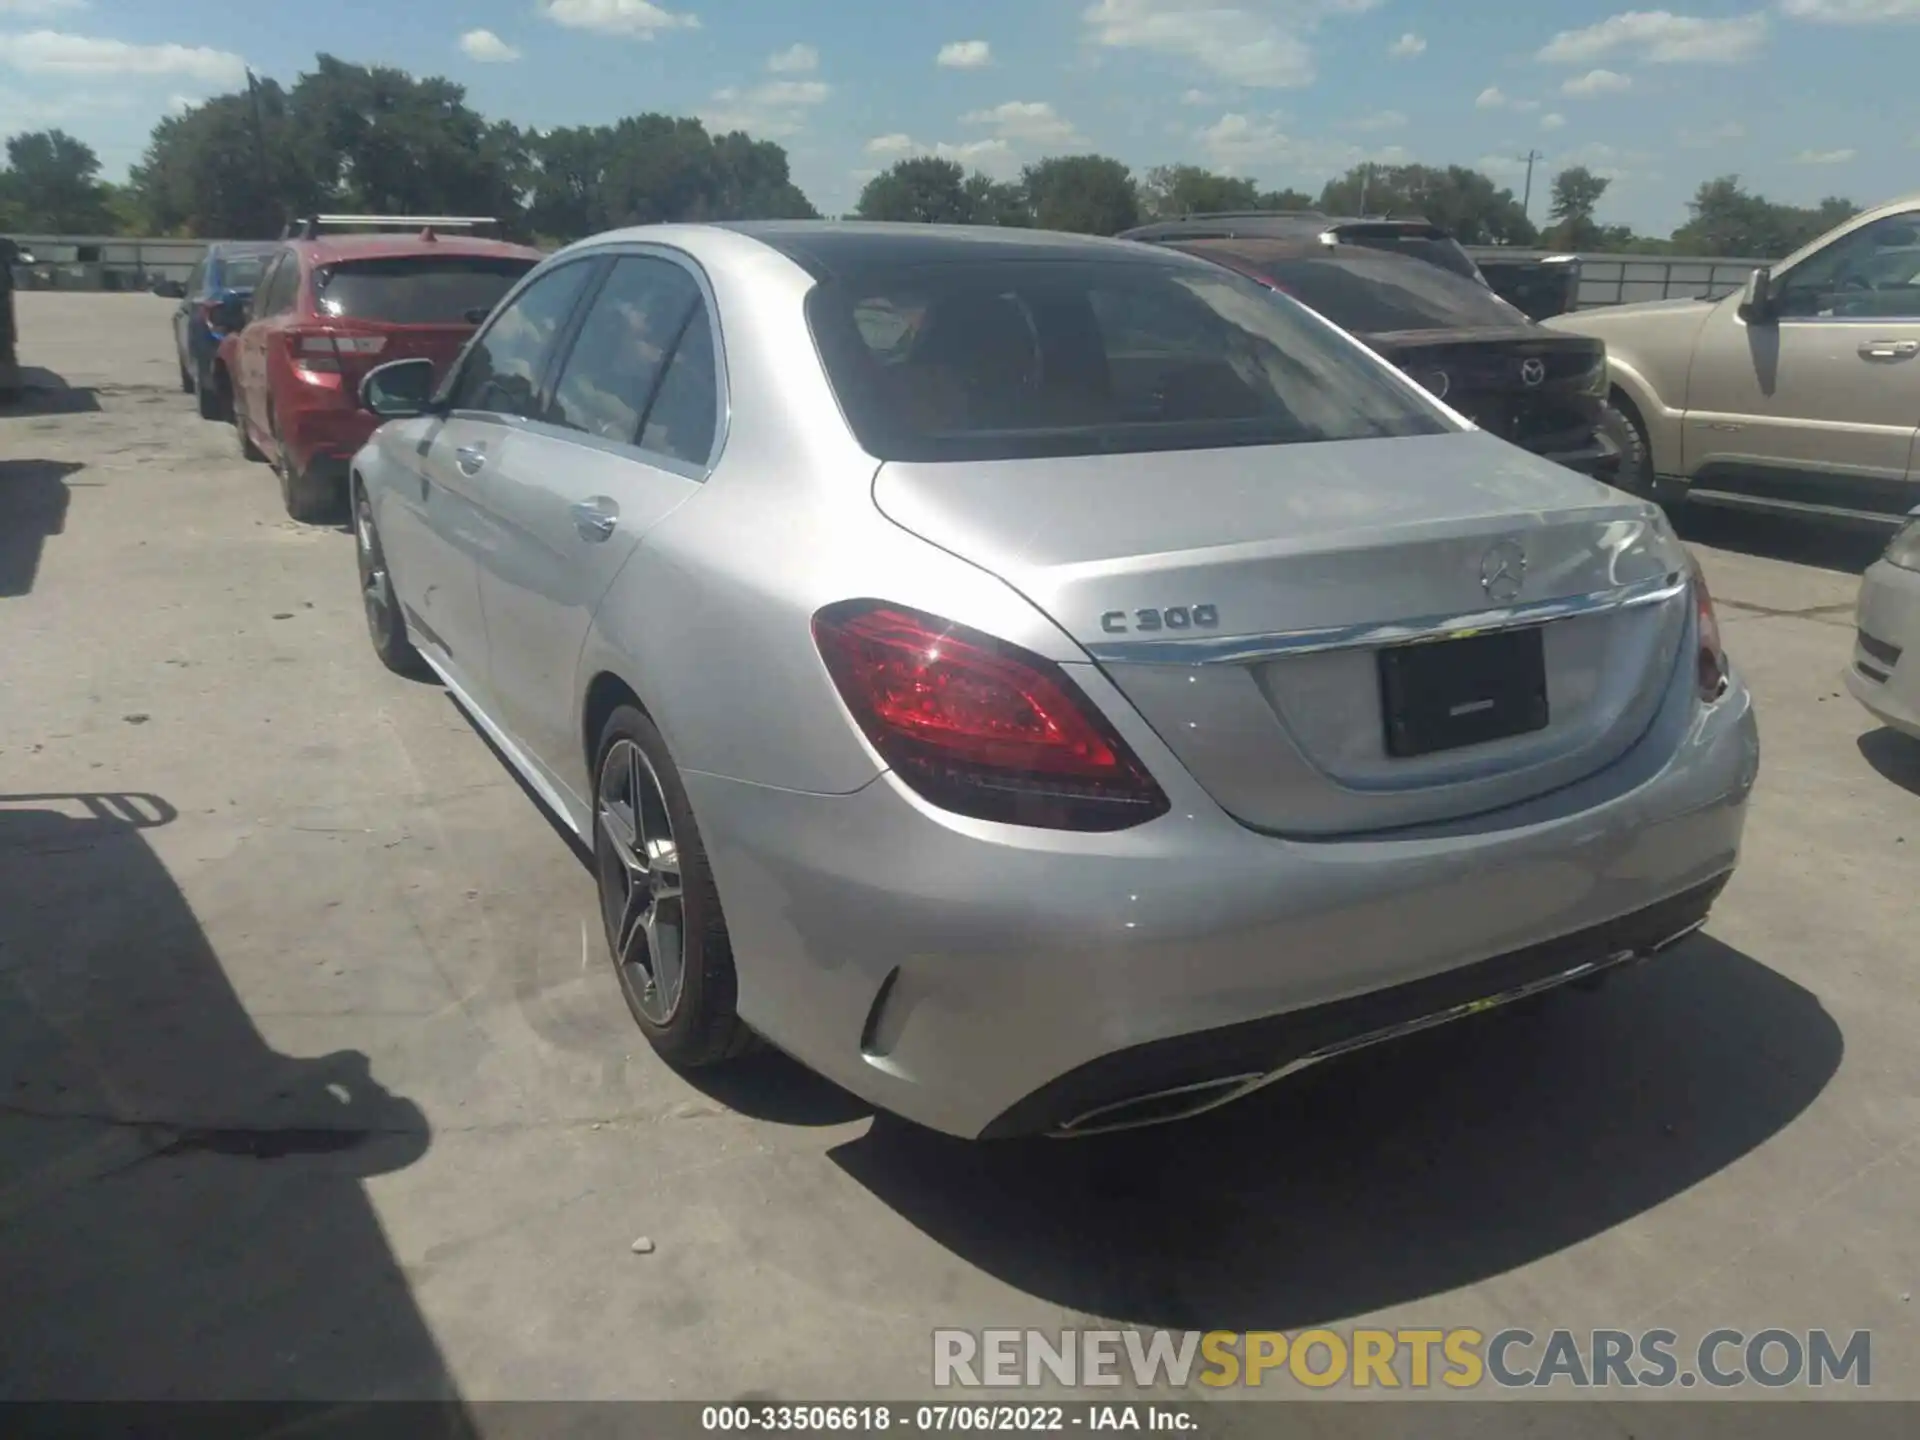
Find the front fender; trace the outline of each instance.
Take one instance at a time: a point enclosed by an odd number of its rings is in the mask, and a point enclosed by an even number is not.
[[[1681,473],[1684,410],[1667,405],[1647,377],[1630,361],[1610,354],[1608,363],[1610,388],[1619,391],[1632,405],[1641,420],[1647,440],[1652,468],[1656,475],[1676,475]]]

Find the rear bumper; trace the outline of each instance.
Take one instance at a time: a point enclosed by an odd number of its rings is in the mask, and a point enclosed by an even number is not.
[[[1604,775],[1501,815],[1382,837],[1316,842],[1261,835],[1228,818],[1144,736],[1139,743],[1174,804],[1167,817],[1116,835],[1079,835],[965,821],[933,811],[886,774],[850,796],[808,795],[693,773],[685,777],[729,920],[743,1018],[774,1043],[867,1101],[944,1132],[976,1138],[1051,1130],[1089,1109],[1176,1084],[1267,1074],[1317,1048],[1653,945],[1698,918],[1735,862],[1760,751],[1749,699],[1738,681],[1721,703],[1693,715],[1677,744],[1629,785]]]
[[[334,377],[335,387],[326,387],[306,381],[294,381],[295,395],[286,398],[276,413],[280,434],[294,460],[303,471],[339,471],[343,476],[353,455],[365,444],[379,424],[378,418],[358,407],[357,400],[346,398],[337,385],[339,377]]]
[[[1920,574],[1880,560],[1864,575],[1856,615],[1856,645],[1845,676],[1848,689],[1875,717],[1895,729],[1920,739]]]

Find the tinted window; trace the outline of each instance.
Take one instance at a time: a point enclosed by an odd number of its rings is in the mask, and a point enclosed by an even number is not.
[[[1365,354],[1291,303],[1244,278],[1211,266],[1076,260],[928,266],[837,277],[810,292],[807,311],[836,396],[864,447],[883,460],[943,460],[1201,448],[1441,433],[1451,426]]]
[[[642,447],[694,465],[705,465],[711,456],[718,419],[718,393],[712,330],[704,302],[699,302],[689,318],[647,415],[641,441]]]
[[[1388,227],[1343,226],[1336,231],[1340,243],[1406,256],[1478,282],[1478,271],[1470,257],[1449,235]]]
[[[323,315],[398,324],[476,324],[485,318],[517,281],[538,262],[532,259],[467,256],[409,256],[342,262],[322,269],[316,287],[317,306]]]
[[[668,357],[700,295],[689,273],[668,261],[630,256],[615,263],[585,318],[556,385],[550,420],[604,438],[633,444]]]
[[[252,290],[258,285],[266,257],[259,255],[241,255],[221,259],[218,263],[217,283],[221,288],[236,290]]]
[[[1920,212],[1891,215],[1863,226],[1815,253],[1781,277],[1780,308],[1783,315],[1802,318],[1920,319]]]
[[[535,417],[540,379],[551,346],[568,317],[592,268],[590,262],[576,262],[557,268],[534,282],[501,311],[470,347],[452,395],[453,408]]]
[[[1360,333],[1445,329],[1508,327],[1527,324],[1525,316],[1478,283],[1419,262],[1331,256],[1325,258],[1276,260],[1258,265],[1281,289],[1344,328]]]

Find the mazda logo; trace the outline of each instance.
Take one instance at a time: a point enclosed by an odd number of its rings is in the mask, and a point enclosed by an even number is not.
[[[1491,547],[1482,560],[1480,570],[1481,585],[1488,598],[1497,603],[1507,603],[1517,598],[1523,586],[1527,562],[1524,550],[1518,543],[1510,540],[1503,540]]]
[[[1545,362],[1538,358],[1528,358],[1520,365],[1520,376],[1523,383],[1529,387],[1539,386],[1544,380],[1547,372]]]

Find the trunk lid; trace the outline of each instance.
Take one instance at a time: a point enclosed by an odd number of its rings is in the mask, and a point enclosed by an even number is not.
[[[1225,811],[1254,828],[1309,837],[1361,833],[1480,813],[1568,784],[1620,757],[1649,726],[1667,689],[1688,624],[1682,551],[1643,503],[1481,434],[968,464],[885,464],[875,477],[874,501],[896,524],[1004,578],[1083,646]],[[1405,644],[1475,627],[1496,629],[1522,619],[1538,648],[1510,663],[1535,666],[1544,682],[1546,714],[1522,731],[1422,753],[1394,754],[1388,718],[1420,715],[1424,669],[1407,666],[1389,683],[1380,653],[1421,649],[1472,672],[1489,658]]]
[[[1604,385],[1605,345],[1590,337],[1556,333],[1532,325],[1465,331],[1401,331],[1367,335],[1366,342],[1374,349],[1489,433],[1540,453],[1570,452],[1589,445],[1599,418],[1599,395],[1594,388],[1596,371]]]

